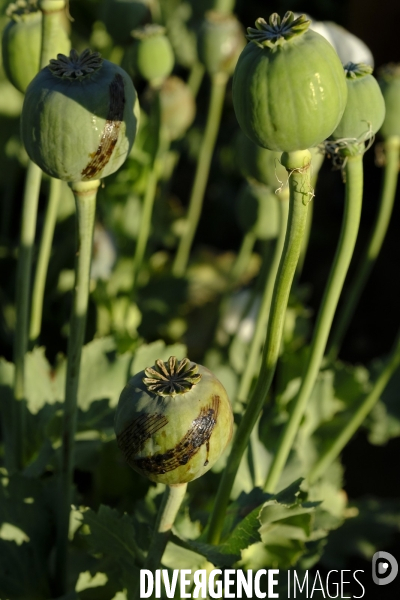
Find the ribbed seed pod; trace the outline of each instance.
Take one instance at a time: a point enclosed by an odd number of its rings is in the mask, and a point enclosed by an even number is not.
[[[129,76],[118,66],[106,60],[102,60],[99,54],[86,50],[80,55],[72,49],[69,57],[59,54],[56,60],[51,60],[49,66],[41,70],[28,87],[22,111],[21,128],[22,138],[29,157],[45,172],[51,176],[70,182],[86,181],[103,178],[117,170],[124,162],[133,143],[136,133],[139,109],[136,92]]]
[[[39,71],[41,54],[42,26],[42,12],[38,8],[36,0],[27,1],[20,0],[9,5],[6,13],[11,19],[4,29],[2,40],[2,54],[4,70],[9,80],[20,92],[24,93],[29,84]],[[57,41],[57,46],[54,50],[54,56],[57,52],[68,53],[70,49],[70,41],[64,28],[61,25]]]
[[[200,60],[204,65],[209,75],[213,75],[217,73],[224,73],[231,75],[235,68],[239,55],[245,44],[245,40],[242,27],[238,20],[232,14],[226,14],[215,11],[208,11],[198,32],[198,55]]]
[[[141,29],[137,29],[131,33],[134,40],[133,44],[128,48],[123,64],[127,64],[129,72],[135,75],[139,75],[153,86],[158,87],[171,74],[174,64],[174,56],[172,47],[168,38],[165,34],[165,28],[158,25],[147,25]]]
[[[279,208],[278,204],[279,200],[273,189],[262,184],[254,182],[245,182],[239,192],[236,205],[236,214],[238,223],[244,232],[253,230],[256,237],[261,240],[273,239],[277,237],[279,232]]]
[[[127,462],[132,468],[153,481],[173,485],[186,483],[199,477],[208,471],[219,458],[232,436],[233,418],[231,406],[225,389],[215,376],[205,367],[189,361],[187,358],[180,361],[171,356],[167,362],[158,360],[154,366],[138,373],[130,380],[121,394],[115,418],[115,431],[118,444]]]
[[[380,69],[379,74],[378,81],[382,92],[386,107],[386,114],[380,133],[384,138],[388,138],[392,136],[400,136],[400,64],[388,64]]]
[[[257,19],[255,28],[249,28],[247,37],[250,41],[239,58],[233,80],[233,99],[236,116],[242,129],[255,143],[274,151],[289,152],[306,149],[323,142],[336,128],[343,114],[347,98],[347,88],[342,64],[330,43],[321,36],[309,29],[309,22],[303,14],[295,20],[293,13],[287,12],[282,20],[275,12],[267,22],[263,19]]]
[[[372,74],[372,67],[362,63],[356,64],[352,63],[348,63],[344,68],[346,76],[346,82],[348,89],[348,97],[346,107],[341,120],[337,127],[331,136],[332,139],[337,140],[350,138],[359,142],[363,142],[371,138],[380,128],[383,122],[385,115],[385,103],[380,89],[378,83]]]

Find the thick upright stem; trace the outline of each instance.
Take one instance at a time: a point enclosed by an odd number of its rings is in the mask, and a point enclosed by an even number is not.
[[[241,377],[237,396],[239,401],[244,402],[247,400],[253,378],[257,367],[259,354],[265,337],[265,332],[268,321],[275,282],[285,240],[289,206],[289,201],[287,197],[283,197],[282,199],[278,200],[280,212],[279,233],[275,248],[273,259],[266,281],[259,312],[257,318],[255,330],[252,339],[247,360],[246,365]]]
[[[32,345],[37,342],[40,334],[41,328],[43,309],[43,303],[45,286],[53,239],[62,184],[61,180],[51,178],[50,183],[50,192],[40,244],[32,295],[32,303],[29,339]]]
[[[319,457],[307,477],[308,480],[311,484],[315,482],[338,456],[349,441],[356,432],[377,402],[391,378],[400,365],[400,335],[398,335],[390,356],[374,384],[370,392],[362,402],[359,407],[336,437]]]
[[[65,0],[39,0],[39,6],[43,14],[42,27],[41,65],[41,69],[47,66],[52,58],[57,58],[54,55],[54,49],[57,48],[60,29],[60,21],[65,10]]]
[[[265,483],[265,490],[273,493],[277,485],[295,438],[309,398],[315,384],[324,354],[328,337],[337,305],[352,256],[358,232],[361,212],[363,188],[362,154],[347,158],[345,170],[346,178],[345,209],[341,232],[334,260],[324,294],[314,330],[313,336],[307,362],[303,374],[300,389],[293,403],[290,416],[278,443],[278,447]]]
[[[25,438],[24,425],[24,407],[22,403],[25,397],[25,356],[28,345],[28,325],[30,298],[32,257],[36,227],[37,213],[42,171],[33,162],[29,162],[26,178],[22,210],[21,228],[16,281],[16,325],[14,343],[14,362],[15,366],[14,387],[14,397],[16,401],[13,405],[14,453],[9,465],[15,469],[23,467],[24,453],[23,443]]]
[[[208,542],[215,544],[219,542],[228,501],[241,459],[248,444],[252,430],[256,422],[267,396],[275,371],[280,349],[283,326],[290,291],[300,252],[306,223],[307,213],[310,196],[310,166],[311,156],[308,150],[282,154],[282,162],[289,172],[289,182],[290,194],[288,222],[284,245],[274,288],[267,334],[263,352],[261,368],[258,380],[235,436],[231,452],[221,480],[215,501],[208,534]]]
[[[78,389],[82,348],[84,341],[89,293],[90,273],[96,204],[96,196],[100,181],[95,181],[72,183],[71,187],[75,197],[77,216],[77,248],[75,270],[75,281],[73,301],[70,323],[70,333],[68,341],[67,366],[64,408],[61,457],[60,490],[58,506],[59,511],[58,520],[56,557],[56,575],[55,580],[58,587],[57,592],[61,595],[66,592],[67,552],[69,521],[72,494],[74,441],[76,429]]]
[[[153,572],[159,567],[176,517],[185,495],[187,487],[187,483],[174,486],[166,486],[158,514],[148,554],[145,561],[144,568]],[[135,595],[135,600],[140,598],[140,591],[138,585]]]
[[[311,232],[312,223],[313,217],[313,209],[315,203],[311,202],[309,208],[307,219],[306,228],[304,236],[300,255],[295,276],[296,282],[300,279],[304,264],[308,248]]]
[[[228,78],[226,74],[220,73],[213,76],[211,82],[211,95],[206,127],[203,138],[200,150],[195,177],[192,189],[186,221],[186,226],[183,234],[180,240],[172,269],[173,276],[181,277],[185,274],[193,241],[201,214],[205,190],[207,184],[211,162],[219,128],[226,88]]]
[[[337,357],[343,340],[369,276],[381,249],[389,224],[392,213],[396,191],[399,169],[400,137],[391,137],[384,142],[386,162],[377,218],[368,243],[360,260],[359,265],[348,291],[345,295],[335,323],[329,345],[328,358],[332,361]]]

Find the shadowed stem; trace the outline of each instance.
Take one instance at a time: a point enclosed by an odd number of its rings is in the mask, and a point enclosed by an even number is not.
[[[186,219],[185,229],[179,242],[177,253],[172,268],[172,274],[176,277],[181,277],[185,274],[193,241],[201,214],[205,190],[207,184],[211,162],[219,128],[228,77],[225,73],[220,73],[213,76],[211,82],[211,94],[206,127],[200,149],[195,177],[190,198],[188,211]]]
[[[262,357],[261,369],[257,382],[235,436],[232,448],[219,486],[209,527],[207,541],[215,545],[219,542],[222,531],[225,514],[233,484],[244,452],[248,445],[251,433],[266,400],[275,371],[280,349],[284,321],[289,295],[301,248],[305,228],[310,195],[310,167],[311,155],[309,150],[282,154],[282,163],[290,173],[289,180],[290,196],[288,222],[284,245],[274,288],[267,334]]]
[[[61,457],[60,484],[58,507],[58,520],[56,554],[55,581],[59,595],[66,593],[67,555],[68,533],[72,494],[74,441],[76,429],[78,390],[82,349],[84,342],[89,294],[90,272],[92,253],[97,190],[101,181],[94,181],[72,183],[71,188],[75,197],[77,216],[77,248],[75,268],[75,280],[72,311],[70,321],[70,332],[68,340],[67,365],[63,422]]]
[[[240,380],[237,397],[240,402],[244,402],[247,400],[251,385],[258,363],[260,352],[265,335],[271,304],[275,281],[284,245],[287,225],[289,205],[289,199],[283,194],[283,198],[276,198],[279,203],[279,232],[275,247],[273,258],[267,277],[255,328],[250,347],[245,367]]]
[[[307,362],[303,372],[300,389],[292,404],[290,417],[279,439],[277,450],[268,473],[264,488],[267,492],[274,493],[295,438],[308,401],[318,375],[336,308],[353,253],[358,232],[361,213],[363,186],[363,180],[362,153],[347,158],[345,169],[346,178],[345,199],[345,208],[341,232],[334,260],[321,304],[314,330]]]
[[[345,335],[372,269],[381,249],[389,224],[392,213],[396,191],[399,169],[400,137],[390,137],[384,143],[386,161],[379,208],[375,224],[368,243],[362,256],[357,270],[348,290],[344,297],[343,302],[334,325],[329,345],[328,355],[329,361],[334,361],[338,354]]]
[[[350,418],[342,430],[319,457],[307,476],[308,481],[312,484],[316,481],[339,455],[348,442],[356,432],[377,402],[391,378],[400,365],[400,335],[399,333],[390,355],[385,365],[382,369],[370,392],[362,402],[357,410]]]
[[[32,258],[36,226],[38,204],[42,172],[31,160],[28,166],[25,184],[22,211],[21,228],[16,280],[16,326],[15,330],[13,359],[15,364],[14,385],[13,422],[13,431],[14,449],[10,464],[12,469],[17,469],[23,467],[24,457],[24,447],[25,431],[23,402],[25,398],[25,357],[28,346],[28,328],[31,280],[31,272]]]
[[[187,487],[186,483],[173,486],[166,486],[158,513],[154,531],[149,550],[144,565],[144,569],[148,569],[154,573],[159,567],[176,517],[185,495]],[[140,589],[138,585],[134,596],[135,600],[140,598]]]
[[[51,178],[50,183],[50,190],[39,250],[32,294],[32,301],[30,327],[29,338],[31,345],[37,343],[40,335],[43,310],[43,303],[46,280],[56,222],[61,189],[63,184],[61,180]]]

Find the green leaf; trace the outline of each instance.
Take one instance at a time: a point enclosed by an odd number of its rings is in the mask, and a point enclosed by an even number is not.
[[[386,500],[368,497],[360,500],[352,504],[347,511],[347,517],[343,525],[338,529],[330,534],[322,560],[324,565],[337,569],[345,568],[349,558],[361,556],[369,561],[375,552],[390,545],[396,533],[400,532],[400,508],[397,500]]]
[[[400,409],[398,400],[400,391],[400,373],[398,370],[392,377],[386,387],[379,402],[374,407],[365,424],[369,429],[369,441],[374,444],[379,445],[386,444],[389,440],[400,436]]]
[[[115,510],[103,505],[101,505],[97,513],[90,509],[85,510],[83,514],[83,523],[89,526],[90,532],[86,539],[92,549],[95,553],[99,552],[106,556],[111,556],[114,560],[119,562],[128,568],[134,564],[135,560],[142,558],[142,554],[136,543],[136,534],[134,525],[132,520],[127,514],[121,515]]]
[[[223,544],[217,546],[205,543],[195,540],[183,540],[175,534],[172,534],[170,539],[175,549],[169,547],[169,552],[162,562],[169,566],[174,567],[174,565],[179,564],[176,559],[179,555],[185,562],[187,568],[197,566],[198,569],[204,561],[204,558],[216,566],[223,568],[230,567],[240,559],[240,552],[234,554],[229,552],[229,548]],[[175,561],[167,559],[170,556],[174,557]]]
[[[8,478],[3,478],[0,487],[0,598],[19,597],[29,597],[33,600],[46,599],[50,597],[48,563],[54,539],[54,516],[53,512],[54,492],[54,483],[48,480],[44,482],[23,477],[19,475],[15,475]]]

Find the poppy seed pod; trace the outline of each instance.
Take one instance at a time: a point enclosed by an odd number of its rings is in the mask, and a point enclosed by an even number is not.
[[[205,367],[189,361],[187,358],[180,361],[171,356],[167,362],[158,360],[154,366],[138,373],[130,380],[121,394],[115,418],[115,431],[118,444],[127,462],[132,468],[153,481],[173,485],[190,482],[207,472],[219,458],[232,436],[233,418],[231,406],[225,389],[216,377]]]
[[[218,73],[232,74],[235,68],[239,55],[245,44],[245,39],[241,25],[235,16],[214,11],[208,11],[198,32],[198,55],[200,60],[204,65],[209,75],[214,75]]]
[[[344,68],[348,90],[348,97],[346,107],[341,120],[337,127],[330,137],[334,140],[339,140],[349,138],[354,139],[354,141],[363,142],[371,138],[380,128],[383,122],[385,115],[385,103],[378,83],[372,74],[372,67],[362,63],[357,64],[351,63],[347,63]]]
[[[386,107],[386,114],[380,132],[383,138],[388,138],[392,136],[400,136],[400,64],[388,64],[380,69],[379,74],[378,81],[382,92]]]
[[[132,45],[127,51],[124,60],[128,66],[128,71],[134,75],[139,75],[155,87],[159,86],[172,71],[174,64],[174,56],[172,47],[168,38],[165,34],[165,28],[158,25],[148,25],[131,33],[134,40]]]
[[[40,68],[42,33],[42,11],[38,8],[36,0],[29,1],[19,0],[17,2],[10,4],[6,12],[11,19],[4,29],[2,40],[2,56],[4,69],[8,79],[20,92],[25,93],[27,87],[38,72]],[[56,41],[57,45],[54,49],[54,56],[57,52],[68,53],[70,49],[70,41],[64,28],[60,26]]]
[[[236,115],[240,126],[249,138],[259,145],[270,150],[285,152],[304,150],[323,142],[336,128],[344,112],[347,98],[347,88],[342,64],[330,43],[320,35],[308,29],[310,23],[303,14],[295,20],[292,12],[287,12],[282,20],[275,12],[267,22],[263,19],[257,19],[255,28],[247,28],[249,43],[240,55],[233,78],[233,102]]]
[[[165,80],[160,89],[161,122],[168,136],[171,141],[181,138],[183,136],[194,120],[196,109],[194,97],[188,85],[181,79],[175,76],[171,76]]]
[[[22,139],[29,157],[48,175],[69,182],[86,181],[103,178],[117,170],[124,162],[135,139],[139,109],[136,92],[129,76],[118,66],[106,60],[102,60],[98,53],[86,50],[80,55],[72,49],[69,57],[61,54],[37,75],[28,87],[22,111],[21,128]]]

